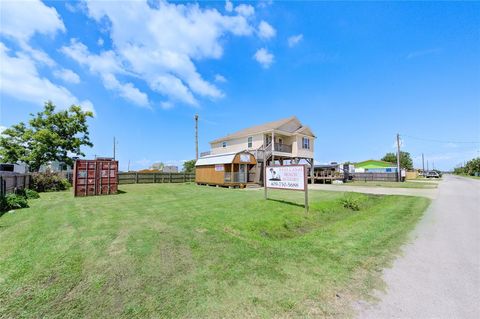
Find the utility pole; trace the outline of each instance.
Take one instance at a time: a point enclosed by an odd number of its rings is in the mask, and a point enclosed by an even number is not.
[[[429,170],[429,161],[427,159],[427,173]]]
[[[116,140],[114,135],[113,140],[113,160],[117,159],[116,158]]]
[[[400,162],[400,136],[397,132],[397,179],[399,183],[401,180]]]
[[[425,177],[425,164],[424,159],[424,155],[422,152],[422,173]]]
[[[196,155],[196,159],[197,161],[199,157],[198,150],[198,114],[195,114],[195,141]]]

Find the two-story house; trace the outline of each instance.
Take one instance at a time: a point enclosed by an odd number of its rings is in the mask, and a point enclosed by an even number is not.
[[[315,136],[309,127],[302,124],[295,115],[288,118],[247,128],[214,140],[210,142],[211,150],[205,156],[201,157],[199,163],[208,163],[207,158],[212,158],[228,154],[235,154],[241,152],[248,152],[254,155],[257,163],[249,168],[249,175],[248,182],[253,181],[261,184],[263,177],[263,170],[266,165],[276,164],[299,163],[303,158],[311,167],[314,163],[314,144]]]

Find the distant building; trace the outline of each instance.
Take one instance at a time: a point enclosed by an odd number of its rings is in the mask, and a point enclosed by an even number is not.
[[[1,163],[0,164],[0,172],[12,172],[22,174],[24,174],[28,172],[28,168],[26,164],[21,163],[21,164]]]
[[[166,173],[177,173],[178,171],[178,166],[170,165],[168,165],[163,167],[163,172]]]
[[[379,160],[368,160],[360,162],[354,164],[355,168],[355,173],[392,173],[397,172],[397,168],[396,164]]]
[[[43,173],[47,171],[54,172],[71,172],[73,169],[73,167],[66,164],[66,163],[58,161],[52,161],[48,163],[40,166],[39,171]]]

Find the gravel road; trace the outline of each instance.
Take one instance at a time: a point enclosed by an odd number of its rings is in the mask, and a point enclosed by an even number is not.
[[[333,185],[331,184],[311,184],[307,186],[309,190],[322,190],[329,191],[352,192],[356,192],[372,194],[397,195],[401,195],[418,196],[427,197],[431,199],[437,198],[438,189],[434,188],[398,188],[382,187],[360,186]]]
[[[393,267],[384,271],[383,278],[386,283],[386,291],[375,294],[381,300],[376,304],[358,304],[358,318],[480,318],[480,180],[469,179],[455,176],[445,176],[439,186],[437,196],[412,234],[412,242],[403,248],[403,254],[394,262]]]

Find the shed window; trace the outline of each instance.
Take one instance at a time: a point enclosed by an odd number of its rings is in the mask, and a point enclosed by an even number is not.
[[[247,142],[248,148],[252,148],[253,144],[253,137],[248,137]]]
[[[305,149],[310,149],[310,139],[306,137],[302,137],[302,148]]]
[[[225,141],[223,143],[222,141],[222,146],[224,149],[227,145],[227,142]]]

